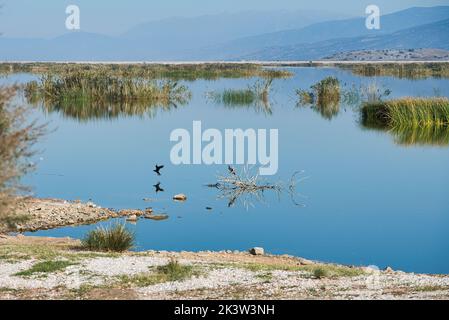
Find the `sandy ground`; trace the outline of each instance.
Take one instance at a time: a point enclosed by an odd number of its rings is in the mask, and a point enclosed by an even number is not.
[[[0,299],[7,299],[449,299],[449,276],[411,274],[398,271],[381,271],[368,268],[361,268],[323,264],[289,256],[256,256],[242,252],[163,252],[151,251],[139,253],[128,252],[121,254],[87,252],[81,250],[79,242],[71,239],[64,239],[0,236]],[[176,261],[184,268],[188,268],[189,273],[177,280],[161,276],[160,268],[167,265],[170,261]],[[48,270],[37,272],[28,272],[38,264],[45,265],[53,261],[65,261],[66,265],[56,270]]]

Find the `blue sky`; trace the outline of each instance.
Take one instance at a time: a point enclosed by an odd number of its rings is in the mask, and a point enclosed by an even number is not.
[[[79,6],[81,11],[81,21],[83,31],[93,32],[113,35],[121,33],[139,23],[175,16],[184,16],[188,17],[200,15],[227,12],[237,12],[251,10],[323,10],[357,16],[363,15],[365,7],[370,4],[375,4],[380,7],[383,14],[414,6],[449,5],[449,0],[342,0],[338,1],[332,0],[242,0],[223,0],[219,1],[209,0],[161,0],[157,1],[145,0],[110,1],[104,0],[0,0],[2,7],[0,14],[0,30],[6,37],[51,37],[66,33],[64,26],[66,16],[65,11],[66,5],[75,4]]]

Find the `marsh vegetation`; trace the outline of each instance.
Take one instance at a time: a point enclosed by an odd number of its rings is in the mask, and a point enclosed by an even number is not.
[[[371,64],[368,63],[364,64],[337,64],[341,69],[350,70],[353,74],[367,77],[384,76],[389,76],[398,78],[413,79],[423,79],[431,77],[436,78],[449,78],[449,63],[377,63]]]
[[[63,75],[67,73],[82,73],[88,77],[92,77],[99,74],[107,74],[112,77],[137,78],[142,78],[148,80],[164,79],[178,81],[182,80],[191,81],[203,79],[206,80],[216,80],[222,78],[228,78],[232,79],[241,78],[289,78],[292,74],[288,71],[270,68],[266,68],[260,65],[252,64],[226,63],[181,64],[93,64],[71,63],[0,63],[0,73],[6,74],[19,73],[44,74]]]
[[[449,99],[445,98],[403,98],[381,102],[365,103],[361,109],[363,122],[367,122],[392,127],[410,126],[419,127],[444,126],[449,125]]]
[[[226,89],[220,92],[211,92],[207,93],[207,98],[217,104],[220,104],[228,108],[238,108],[245,107],[254,109],[256,112],[260,112],[266,114],[272,114],[272,111],[269,98],[273,80],[272,78],[262,81],[258,80],[253,84],[244,89]]]
[[[401,145],[426,145],[445,146],[449,145],[449,99],[445,98],[403,98],[383,102],[365,103],[361,109],[361,120],[363,127],[373,129],[387,131],[394,136],[395,142]]]
[[[298,98],[298,105],[303,106],[309,105],[316,111],[320,113],[323,117],[327,119],[331,119],[339,113],[340,107],[341,90],[340,89],[340,82],[337,78],[333,77],[327,77],[310,87],[310,90],[301,90],[303,89],[296,90],[296,94]]]

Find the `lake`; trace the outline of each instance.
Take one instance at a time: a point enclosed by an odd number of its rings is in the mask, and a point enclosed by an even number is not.
[[[243,88],[255,83],[257,79],[225,79],[213,81],[200,80],[184,83],[192,92],[192,98],[188,104],[153,111],[143,115],[122,114],[106,117],[99,115],[80,118],[56,108],[38,113],[40,120],[47,122],[51,131],[38,146],[37,170],[24,181],[33,187],[35,196],[87,201],[91,200],[102,207],[144,209],[151,206],[156,213],[169,215],[169,219],[162,221],[142,220],[127,226],[136,232],[137,250],[246,250],[255,246],[264,247],[268,253],[289,254],[320,261],[359,265],[373,265],[420,273],[449,273],[449,145],[444,137],[416,138],[413,133],[397,133],[366,128],[359,122],[359,114],[354,106],[343,104],[335,111],[329,113],[297,105],[296,89],[306,89],[327,76],[335,76],[348,87],[374,83],[391,91],[389,98],[408,96],[449,96],[449,80],[432,78],[412,80],[389,77],[363,77],[335,68],[289,68],[295,75],[291,78],[274,80],[270,96],[270,110],[250,106],[226,105],[209,98],[207,92]],[[204,128],[279,129],[279,169],[277,175],[264,177],[268,182],[289,181],[293,173],[301,171],[294,198],[288,194],[265,191],[262,198],[238,199],[229,207],[229,199],[220,197],[219,190],[205,186],[217,182],[217,175],[228,172],[227,165],[171,165],[170,151],[174,144],[169,139],[171,131],[178,128],[192,129],[192,122],[200,119]],[[82,238],[87,231],[98,225],[92,225],[40,231],[32,235]],[[35,77],[25,73],[1,79],[1,83],[23,82]],[[173,202],[172,196],[183,192],[189,199],[185,202]],[[159,177],[152,171],[156,163],[165,165]],[[159,182],[164,191],[156,193],[153,186]]]

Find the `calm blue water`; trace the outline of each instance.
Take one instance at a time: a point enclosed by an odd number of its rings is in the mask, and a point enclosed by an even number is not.
[[[35,187],[35,196],[86,200],[91,199],[102,207],[123,208],[140,208],[153,207],[156,213],[167,213],[171,217],[165,221],[141,220],[130,228],[136,231],[138,250],[245,250],[254,246],[261,246],[271,253],[290,254],[318,260],[348,264],[387,266],[406,271],[433,273],[449,273],[449,146],[398,145],[388,132],[364,130],[358,122],[358,115],[349,107],[342,106],[339,114],[329,121],[310,108],[297,108],[294,89],[307,87],[332,74],[348,85],[375,82],[392,90],[391,97],[449,95],[449,81],[432,79],[413,81],[386,77],[373,79],[354,76],[347,72],[331,68],[295,68],[295,78],[274,81],[271,97],[272,116],[248,108],[229,108],[206,99],[205,92],[227,88],[242,88],[256,80],[195,81],[187,84],[194,94],[189,104],[167,112],[160,111],[155,117],[126,117],[110,120],[96,120],[81,122],[58,113],[40,114],[54,129],[39,146],[42,151],[37,172],[27,178],[27,183]],[[172,166],[168,155],[173,144],[169,140],[170,131],[177,128],[191,129],[193,120],[201,120],[204,128],[279,128],[279,170],[276,176],[267,178],[273,181],[288,180],[294,171],[304,170],[306,179],[298,184],[299,202],[305,206],[296,206],[285,193],[280,198],[267,192],[264,202],[255,202],[253,207],[246,208],[239,202],[229,209],[227,200],[217,199],[218,191],[203,186],[215,182],[216,174],[226,172],[226,166]],[[42,236],[68,236],[80,238],[95,225],[36,232]],[[184,193],[189,197],[186,203],[175,203],[170,199],[176,193]],[[155,163],[166,165],[158,178],[152,171]],[[152,185],[160,181],[165,192],[156,194]],[[27,76],[21,75],[1,81],[23,81]],[[156,198],[156,202],[146,203],[143,198]]]

